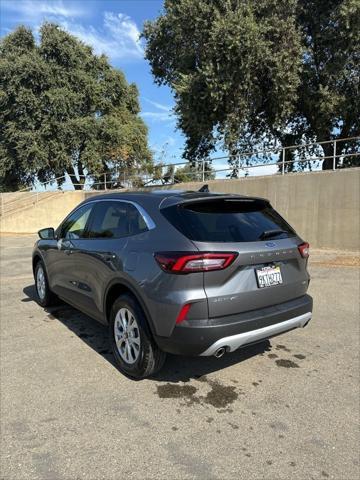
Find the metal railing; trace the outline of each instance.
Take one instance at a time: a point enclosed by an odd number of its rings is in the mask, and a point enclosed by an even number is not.
[[[281,167],[281,172],[275,172],[284,175],[287,173],[285,169],[286,165],[291,164],[309,163],[328,159],[332,159],[332,169],[336,171],[337,160],[342,160],[348,157],[356,157],[360,156],[360,143],[358,152],[346,153],[337,153],[339,143],[353,141],[360,142],[360,137],[360,136],[349,137],[319,142],[313,142],[288,146],[269,149],[256,150],[247,152],[241,152],[238,156],[239,159],[250,157],[258,157],[260,154],[264,156],[278,154],[282,161],[269,162],[252,164],[239,164],[234,167],[234,165],[220,169],[212,168],[211,173],[215,174],[215,179],[217,173],[231,172],[235,169],[246,172],[252,169],[274,166]],[[315,146],[315,147],[333,143],[333,152],[330,156],[323,155],[309,156],[305,158],[296,158],[292,160],[285,160],[287,151],[297,150]],[[198,180],[205,181],[206,172],[205,165],[210,163],[213,168],[215,162],[222,160],[229,160],[230,156],[222,156],[197,161],[202,165],[202,178]],[[188,165],[188,162],[183,162],[164,165],[164,167],[174,166],[177,167]],[[194,172],[186,172],[186,176],[199,176],[199,171]],[[273,171],[270,175],[275,173]]]
[[[250,170],[267,167],[276,167],[277,171],[273,171],[263,174],[278,174],[285,175],[287,171],[287,165],[307,163],[309,166],[308,170],[312,172],[311,165],[327,159],[332,159],[332,169],[336,171],[338,162],[343,162],[347,157],[360,157],[360,136],[350,137],[288,146],[269,149],[264,149],[245,152],[240,153],[232,164],[221,168],[216,168],[220,162],[228,161],[230,156],[221,156],[197,161],[195,171],[186,171],[186,176],[196,181],[207,181],[210,177],[215,179],[219,177],[223,179],[250,175]],[[120,170],[116,172],[90,173],[82,175],[77,175],[78,183],[72,183],[66,175],[61,176],[45,182],[39,183],[36,189],[32,187],[23,188],[15,193],[32,192],[31,196],[26,195],[26,202],[30,204],[38,203],[40,191],[48,192],[62,190],[73,190],[75,186],[86,190],[99,189],[104,190],[116,188],[131,188],[139,186],[170,185],[176,183],[182,183],[177,180],[177,171],[190,163],[188,162],[177,162],[175,163],[154,165],[158,171],[156,175],[148,172],[130,172],[126,170]],[[333,144],[333,150],[331,155],[304,155],[304,150],[314,147],[321,147],[327,144]],[[22,200],[18,197],[5,202],[2,195],[1,213],[13,211]],[[347,153],[337,147],[343,142],[353,142],[359,145],[358,151]],[[286,160],[287,152],[292,152],[296,158]],[[264,163],[259,163],[259,156],[267,159]],[[238,176],[231,176],[235,169]],[[270,161],[276,156],[275,161]],[[295,154],[302,151],[302,154]]]
[[[58,190],[50,191],[38,192],[40,191],[32,192],[26,192],[31,194],[24,197],[17,197],[10,200],[4,200],[6,194],[1,194],[1,201],[0,216],[9,215],[20,210],[28,208],[37,204],[40,200],[43,201],[47,200],[53,195],[57,194]]]

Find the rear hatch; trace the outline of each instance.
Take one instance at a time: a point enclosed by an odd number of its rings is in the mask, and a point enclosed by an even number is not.
[[[302,257],[298,247],[302,242],[293,229],[271,206],[265,199],[231,196],[209,196],[202,198],[192,199],[164,208],[162,212],[172,225],[193,242],[196,250],[210,252],[233,252],[237,254],[235,261],[229,266],[222,270],[204,272],[204,287],[208,302],[209,317],[213,318],[236,314],[282,303],[304,295],[308,289],[309,276],[306,269],[307,259]]]

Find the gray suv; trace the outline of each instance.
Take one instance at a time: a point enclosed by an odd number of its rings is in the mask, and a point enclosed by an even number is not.
[[[312,313],[312,298],[306,294],[309,283],[307,268],[309,247],[265,199],[234,195],[162,190],[150,192],[112,193],[88,198],[70,213],[56,230],[49,228],[40,230],[32,258],[36,288],[41,306],[49,306],[58,297],[109,327],[111,345],[119,370],[132,378],[144,378],[161,369],[166,353],[220,357],[239,348],[305,325],[310,321]]]

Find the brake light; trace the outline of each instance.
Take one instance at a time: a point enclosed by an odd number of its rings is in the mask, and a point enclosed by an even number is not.
[[[237,256],[237,253],[213,253],[205,252],[199,253],[185,254],[178,252],[165,252],[163,253],[155,253],[155,259],[163,270],[170,273],[179,273],[177,274],[196,272],[201,272],[219,270],[227,268],[233,262]]]
[[[298,249],[300,253],[303,258],[308,258],[310,253],[310,247],[309,243],[305,242],[298,246]]]

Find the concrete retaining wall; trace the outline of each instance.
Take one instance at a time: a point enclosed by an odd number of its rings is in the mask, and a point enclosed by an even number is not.
[[[16,198],[16,203],[19,208],[7,215],[5,210],[11,206],[12,210],[15,206],[12,197],[8,206],[7,204],[7,196],[12,194],[5,193],[1,194],[1,201],[4,208],[5,215],[0,217],[0,233],[34,233],[42,228],[50,226],[58,226],[64,217],[77,205],[85,198],[83,191],[69,191],[67,192],[53,192],[52,194],[39,192],[38,200],[33,193],[26,192],[19,194]]]
[[[345,250],[358,250],[360,246],[360,168],[324,172],[302,173],[248,178],[236,180],[214,180],[208,182],[211,191],[261,196],[269,199],[273,205],[289,222],[304,239],[310,242],[313,247]],[[59,192],[54,196],[29,208],[24,209],[7,217],[3,218],[0,231],[17,233],[34,232],[43,227],[50,226],[57,226],[62,218],[76,205],[90,195],[96,195],[96,192],[79,192]],[[193,182],[164,188],[179,188],[193,190],[197,190],[202,186],[202,182]],[[7,194],[2,194],[3,200]]]

